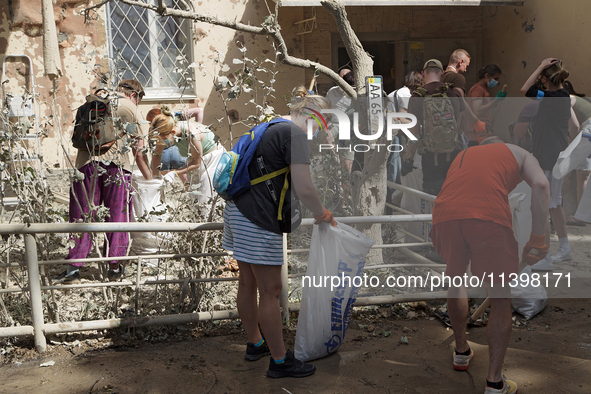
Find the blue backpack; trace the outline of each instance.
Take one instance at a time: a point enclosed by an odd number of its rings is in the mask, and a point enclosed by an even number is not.
[[[279,118],[257,125],[248,132],[244,134],[229,152],[225,152],[220,159],[215,171],[213,181],[213,186],[220,196],[226,200],[231,200],[245,193],[253,186],[285,173],[285,180],[279,201],[278,220],[283,220],[282,214],[285,197],[289,185],[288,181],[289,165],[283,168],[265,175],[251,180],[249,173],[249,165],[257,149],[259,143],[266,130],[270,125],[282,122],[288,122],[288,120]]]

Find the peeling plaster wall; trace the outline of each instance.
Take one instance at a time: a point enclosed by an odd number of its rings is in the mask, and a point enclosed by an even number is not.
[[[80,15],[86,3],[73,0],[57,0],[54,10],[58,33],[63,75],[59,80],[56,105],[59,122],[53,121],[54,127],[47,127],[49,137],[42,140],[42,152],[46,165],[63,168],[70,167],[66,154],[74,161],[77,150],[71,147],[70,138],[76,108],[84,102],[84,98],[96,85],[95,65],[100,64],[104,73],[106,62],[101,56],[107,52],[103,7],[97,13],[98,20],[85,24],[84,17]],[[198,105],[205,108],[205,123],[215,125],[225,114],[223,105],[215,89],[211,75],[203,75],[205,70],[220,72],[214,51],[219,51],[221,60],[230,66],[232,72],[239,67],[232,64],[232,59],[242,57],[235,41],[240,40],[248,48],[247,53],[248,58],[264,56],[274,58],[272,41],[263,36],[254,36],[203,23],[195,23],[194,28],[194,61],[203,65],[202,71],[195,71]],[[11,6],[5,2],[0,3],[0,52],[8,54],[25,54],[32,58],[36,90],[38,94],[39,116],[41,123],[49,119],[53,98],[52,81],[43,75],[43,56],[41,31],[41,0],[12,0]],[[208,0],[194,2],[196,9],[225,19],[260,25],[268,14],[264,0]],[[304,70],[278,65],[281,72],[277,77],[275,97],[269,100],[279,113],[287,113],[287,99],[281,96],[289,95],[293,87],[303,83]],[[293,35],[293,22],[302,19],[302,8],[285,8],[280,10],[280,21],[285,40],[292,55],[301,56],[303,52],[303,43]],[[25,86],[30,89],[31,83],[26,76],[30,71],[17,59],[7,64],[7,76],[10,81],[6,86],[9,93],[22,94]],[[238,110],[241,120],[253,113],[252,106],[244,106],[255,95],[243,93],[239,99],[230,102],[229,108]],[[139,109],[144,115],[154,106],[161,102],[144,100]],[[226,141],[228,134],[228,127],[224,126],[215,131]],[[246,128],[237,124],[233,129],[234,136],[241,135]]]
[[[519,87],[544,57],[555,56],[563,59],[578,90],[591,94],[591,82],[586,79],[588,37],[591,37],[591,24],[587,17],[591,12],[591,2],[584,0],[526,0],[523,7],[348,7],[347,11],[354,29],[359,33],[400,33],[409,39],[453,37],[481,37],[481,52],[473,53],[472,69],[490,63],[497,63],[505,71],[501,82],[508,84],[509,96],[519,96]],[[96,81],[92,71],[94,64],[102,62],[93,53],[107,53],[103,19],[85,25],[83,16],[79,14],[85,4],[71,0],[58,0],[54,8],[60,43],[60,53],[64,74],[59,80],[57,95],[57,106],[61,129],[48,127],[49,137],[43,140],[43,153],[47,164],[66,165],[66,160],[60,145],[61,140],[69,155],[75,155],[75,150],[70,147],[69,138],[74,110],[81,103]],[[246,44],[248,57],[273,55],[271,42],[262,36],[253,36],[197,22],[194,26],[194,62],[203,64],[204,70],[195,72],[198,105],[205,107],[205,123],[215,124],[224,114],[223,106],[213,84],[211,75],[203,75],[205,69],[213,72],[216,66],[215,51],[220,51],[222,60],[235,70],[231,59],[241,57],[235,42],[239,39]],[[5,1],[0,4],[0,51],[7,54],[24,53],[34,58],[34,73],[39,99],[41,117],[49,117],[53,94],[51,81],[43,75],[40,4],[42,0],[11,0],[12,9]],[[330,15],[320,7],[315,8],[319,26],[310,34],[296,36],[293,23],[311,17],[311,7],[281,7],[280,21],[287,44],[292,54],[320,62],[333,67],[330,48],[333,33],[337,32],[336,25]],[[197,10],[227,19],[260,24],[268,14],[265,4],[262,0],[207,0],[194,2]],[[313,72],[280,65],[281,73],[277,79],[274,106],[279,113],[287,112],[285,96],[296,86],[309,83]],[[17,62],[11,62],[7,68],[8,83],[6,89],[16,93],[30,82],[24,77],[30,71]],[[493,23],[475,29],[455,32],[444,21],[477,18],[496,12]],[[244,93],[239,100],[230,101],[230,108],[238,111],[242,120],[253,110],[243,104],[254,97]],[[143,102],[141,108],[144,114],[159,102]],[[228,132],[226,127],[217,131],[224,140]],[[237,126],[234,133],[240,133],[244,130]],[[318,82],[331,82],[322,76]]]
[[[520,88],[544,58],[555,57],[561,59],[565,67],[570,73],[569,79],[577,92],[585,93],[591,97],[591,78],[589,74],[589,67],[591,36],[591,0],[525,0],[523,7],[499,7],[497,21],[485,30],[484,39],[484,63],[497,63],[503,71],[501,84],[508,84],[508,97],[521,97]],[[572,173],[565,178],[563,189],[564,209],[567,215],[576,212],[576,180]],[[511,115],[495,121],[495,131],[505,132],[509,123],[517,118],[520,107],[516,107]]]
[[[242,58],[237,41],[241,42],[247,48],[246,55],[249,59],[264,57],[274,59],[275,55],[271,40],[264,36],[257,36],[203,23],[194,23],[194,62],[203,66],[195,72],[198,105],[205,108],[204,122],[216,126],[216,132],[224,142],[229,136],[227,124],[216,121],[225,116],[223,104],[220,97],[213,84],[213,75],[220,75],[220,66],[217,62],[218,56],[222,62],[230,67],[230,73],[242,67],[233,63],[233,58]],[[194,2],[198,12],[211,15],[227,20],[234,20],[255,25],[261,25],[268,13],[264,0],[212,0]],[[269,101],[278,113],[286,115],[288,111],[286,95],[290,95],[293,88],[304,83],[304,70],[279,64],[278,69],[281,73],[277,75],[275,86],[276,92]],[[294,35],[293,23],[302,19],[303,12],[301,8],[288,8],[284,7],[279,9],[279,22],[282,27],[282,32],[290,53],[295,56],[303,56],[303,45],[300,39]],[[238,111],[241,121],[254,113],[254,106],[245,104],[255,97],[254,93],[248,94],[242,93],[239,99],[228,102],[228,109]],[[234,139],[247,130],[244,126],[237,124],[232,126],[232,132]],[[152,105],[157,103],[153,103],[143,112],[146,113]],[[271,68],[270,63],[266,63],[266,67]],[[227,76],[228,72],[222,74]]]
[[[484,39],[484,58],[486,62],[494,62],[500,66],[504,74],[502,82],[508,84],[509,96],[521,96],[519,89],[544,58],[553,57],[560,58],[570,73],[569,78],[577,90],[591,95],[591,80],[588,74],[590,56],[589,51],[591,36],[591,2],[587,0],[525,0],[523,7],[499,7],[497,21],[485,30]]]
[[[97,23],[84,24],[84,17],[80,15],[83,4],[78,1],[68,0],[57,0],[54,8],[54,12],[59,41],[59,46],[63,72],[63,76],[59,79],[55,96],[52,81],[44,75],[41,8],[41,0],[12,0],[10,5],[5,2],[0,3],[0,51],[5,54],[13,55],[22,54],[29,56],[33,63],[33,75],[39,111],[38,118],[41,125],[51,122],[46,128],[48,137],[42,139],[42,154],[46,165],[64,168],[69,166],[66,155],[75,158],[76,150],[71,147],[70,138],[75,110],[82,102],[95,78],[92,68],[99,60],[91,52],[104,52],[105,48],[97,47]],[[31,71],[23,58],[13,58],[6,62],[6,76],[9,81],[5,84],[6,92],[15,95],[22,95],[25,90],[32,91],[32,84],[29,76]],[[56,112],[50,120],[54,98]]]
[[[591,80],[588,74],[589,45],[591,41],[591,23],[588,17],[591,13],[591,2],[587,0],[525,0],[523,7],[499,7],[495,23],[488,26],[483,33],[483,64],[495,63],[504,71],[499,83],[508,85],[508,97],[522,97],[520,90],[526,80],[545,58],[556,57],[562,60],[570,75],[568,79],[572,82],[576,90],[591,95]],[[515,107],[515,113],[505,119],[497,119],[494,130],[505,131],[509,123],[517,117],[520,108]]]

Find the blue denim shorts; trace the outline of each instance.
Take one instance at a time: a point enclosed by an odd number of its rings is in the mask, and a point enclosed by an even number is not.
[[[163,150],[161,158],[161,171],[167,171],[179,169],[185,167],[187,158],[180,155],[178,147],[174,145],[169,148]]]

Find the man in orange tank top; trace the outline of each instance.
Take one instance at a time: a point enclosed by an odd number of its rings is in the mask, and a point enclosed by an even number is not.
[[[474,354],[466,339],[466,328],[469,311],[465,275],[470,262],[471,274],[486,282],[491,303],[491,309],[487,329],[487,336],[489,347],[489,368],[485,393],[517,393],[517,385],[503,376],[501,370],[512,328],[511,311],[510,274],[515,274],[519,263],[518,246],[512,231],[512,215],[509,207],[508,194],[524,179],[532,189],[531,205],[532,219],[532,234],[523,251],[522,259],[531,265],[544,258],[549,248],[545,244],[544,227],[550,198],[548,181],[537,160],[529,153],[516,145],[506,144],[498,137],[489,137],[479,145],[466,149],[459,154],[451,165],[445,182],[435,202],[433,213],[432,241],[438,253],[445,261],[447,266],[445,276],[453,278],[463,278],[460,282],[452,281],[448,291],[448,311],[454,332],[456,346],[453,357],[453,367],[457,370],[466,370]],[[539,254],[530,253],[533,247]]]

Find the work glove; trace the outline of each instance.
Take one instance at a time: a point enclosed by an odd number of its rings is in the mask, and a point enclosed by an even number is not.
[[[334,219],[333,215],[329,210],[325,208],[324,214],[320,215],[314,215],[315,220],[314,224],[319,224],[323,222],[329,223],[330,224],[334,227],[338,226],[337,225],[336,221]]]
[[[171,171],[169,172],[163,176],[163,179],[164,185],[168,184],[172,184],[177,176],[177,174],[175,171]]]
[[[479,120],[475,123],[474,123],[473,127],[475,131],[477,134],[480,133],[487,132],[486,125],[485,123]]]
[[[491,135],[487,128],[485,123],[481,121],[477,121],[479,122],[474,123],[473,127],[475,131],[477,142],[480,144],[483,140],[487,138]]]
[[[411,158],[405,159],[407,160],[402,161],[401,168],[401,176],[405,176],[410,173],[415,169],[418,167],[413,166],[413,159]]]
[[[503,101],[507,95],[507,92],[499,91],[496,96],[495,99],[498,101]]]
[[[522,260],[523,261],[527,262],[528,265],[533,265],[546,257],[548,251],[548,247],[545,243],[545,235],[538,236],[531,234],[530,238],[523,249]]]

